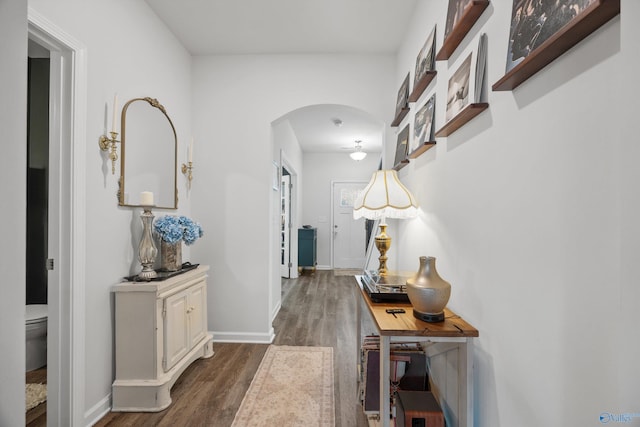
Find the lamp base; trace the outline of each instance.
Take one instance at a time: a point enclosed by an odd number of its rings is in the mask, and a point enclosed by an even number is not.
[[[432,323],[443,322],[445,317],[444,312],[436,313],[426,313],[420,312],[414,309],[413,312],[414,317],[425,322]]]

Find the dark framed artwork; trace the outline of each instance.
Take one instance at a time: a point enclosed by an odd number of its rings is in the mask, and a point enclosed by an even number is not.
[[[434,127],[433,129],[435,113],[435,95],[434,93],[424,106],[419,109],[416,114],[414,120],[414,134],[413,141],[411,145],[411,151],[415,150],[424,143],[434,140]]]
[[[449,0],[447,15],[444,38],[448,36],[459,21],[462,16],[465,9],[473,0]]]
[[[408,162],[407,158],[408,154],[409,140],[409,124],[407,124],[402,131],[398,133],[396,150],[394,165],[394,168],[399,168],[399,166]]]
[[[403,82],[398,92],[396,106],[396,118],[400,114],[402,110],[408,106],[409,84],[409,72]]]
[[[416,64],[414,78],[414,88],[420,80],[425,76],[428,71],[433,71],[435,68],[435,41],[436,27],[435,26],[426,40],[416,59]]]
[[[513,6],[509,42],[507,55],[506,72],[508,72],[525,59],[535,50],[567,24],[576,18],[588,8],[599,0],[561,0],[551,1],[529,0],[513,0]]]
[[[469,97],[471,80],[471,71],[472,55],[471,52],[454,73],[449,80],[448,85],[446,108],[446,114],[445,121],[449,121],[451,119],[467,105],[469,104]]]

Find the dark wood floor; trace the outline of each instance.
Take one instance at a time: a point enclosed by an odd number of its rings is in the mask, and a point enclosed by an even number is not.
[[[274,322],[275,336],[274,345],[321,346],[334,347],[334,365],[336,420],[336,427],[364,427],[369,425],[357,401],[356,380],[356,325],[355,312],[356,296],[353,276],[337,276],[331,271],[317,271],[312,274],[307,272],[298,279],[283,280],[283,298],[281,310]],[[173,403],[168,409],[157,413],[109,413],[95,426],[190,426],[225,427],[230,426],[266,350],[268,345],[214,343],[215,355],[211,358],[194,362],[177,381],[171,392]],[[31,427],[46,425],[36,420],[26,424]]]

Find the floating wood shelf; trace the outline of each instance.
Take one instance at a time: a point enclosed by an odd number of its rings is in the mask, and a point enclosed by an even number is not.
[[[520,63],[513,68],[492,86],[493,91],[509,91],[515,88],[560,56],[598,28],[620,13],[620,0],[598,0],[534,50]]]
[[[391,124],[391,127],[397,127],[402,121],[409,111],[411,109],[407,107],[403,108],[402,108]]]
[[[401,161],[392,168],[397,171],[398,171],[403,168],[408,164],[409,164],[409,160],[407,159]]]
[[[415,159],[419,157],[422,154],[427,151],[431,148],[436,145],[436,141],[426,141],[421,145],[410,153],[409,152],[408,158],[411,159]]]
[[[458,22],[446,37],[441,48],[436,55],[436,60],[448,60],[450,56],[454,53],[457,48],[490,3],[488,0],[473,0],[466,8]]]
[[[416,102],[420,97],[432,81],[436,75],[438,71],[427,71],[425,75],[416,83],[411,93],[408,98],[408,102]]]
[[[436,137],[445,137],[450,135],[489,107],[489,103],[472,103],[467,106],[448,122],[439,130],[435,134]]]

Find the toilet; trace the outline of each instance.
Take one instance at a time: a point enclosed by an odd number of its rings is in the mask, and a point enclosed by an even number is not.
[[[31,371],[45,366],[47,362],[47,324],[48,310],[46,304],[31,304],[26,306],[26,371]]]

